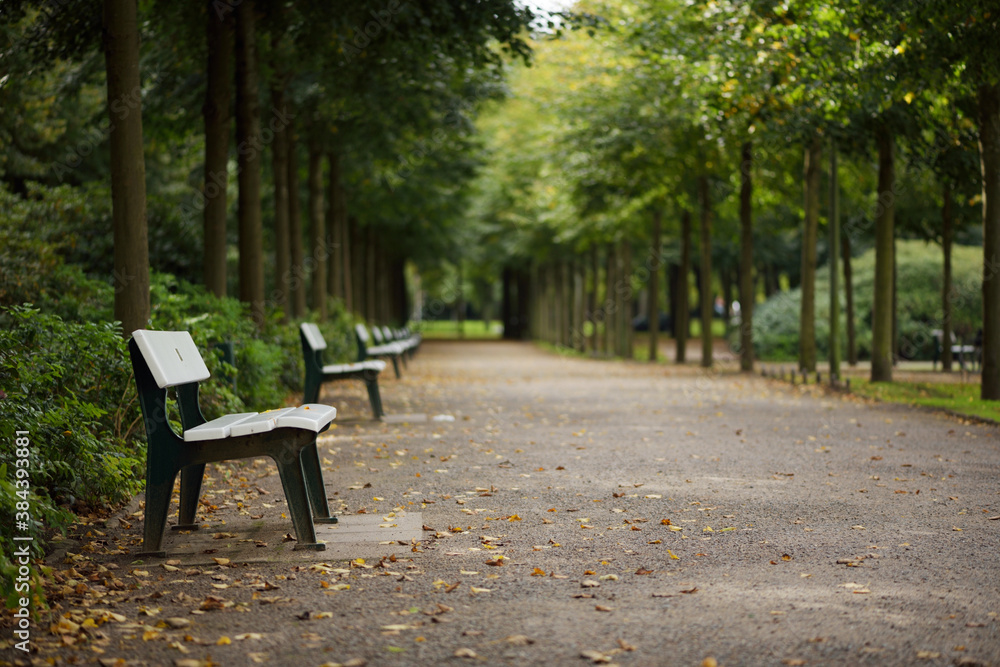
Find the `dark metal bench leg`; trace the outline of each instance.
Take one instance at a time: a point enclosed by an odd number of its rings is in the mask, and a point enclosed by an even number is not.
[[[168,475],[160,474],[154,478],[147,474],[144,520],[143,556],[165,557],[166,553],[162,548],[162,543],[176,472]]]
[[[313,377],[308,371],[305,383],[303,401],[305,404],[318,402],[322,379]]]
[[[298,454],[291,447],[274,455],[279,472],[297,539],[295,550],[305,549],[324,550],[326,544],[318,543],[310,511],[310,506],[301,459]]]
[[[302,449],[300,456],[302,468],[312,511],[312,523],[338,523],[337,518],[330,515],[329,506],[326,496],[325,487],[316,444],[314,442]]]
[[[400,366],[399,361],[399,355],[391,356],[391,359],[396,377],[397,379],[401,378]]]
[[[378,384],[377,377],[369,378],[364,378],[370,401],[375,420],[380,420],[385,414],[382,406]]]
[[[182,469],[180,475],[181,479],[180,490],[180,506],[178,520],[178,525],[171,527],[175,530],[197,530],[199,526],[195,520],[205,468],[205,464],[193,464]]]

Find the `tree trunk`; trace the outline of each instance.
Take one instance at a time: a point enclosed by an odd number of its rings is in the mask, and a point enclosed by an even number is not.
[[[288,148],[286,128],[282,125],[275,127],[272,148],[272,161],[274,196],[275,273],[275,283],[273,295],[276,304],[282,311],[282,321],[287,323],[289,319],[289,306],[290,268],[291,264],[289,230]],[[276,112],[286,117],[284,82],[272,84],[271,93],[272,103]]]
[[[799,365],[801,370],[807,372],[816,372],[815,305],[816,257],[817,253],[819,206],[820,202],[821,144],[818,135],[813,137],[807,149],[804,164],[804,218],[802,238],[801,277],[801,298],[799,340]]]
[[[1000,84],[982,84],[979,89],[978,99],[979,117],[979,140],[981,159],[982,187],[983,250],[984,254],[983,281],[983,324],[981,378],[981,399],[986,400],[1000,400],[1000,274],[1000,181]]]
[[[941,351],[942,371],[949,373],[952,369],[952,354],[951,350],[952,326],[952,307],[951,303],[952,281],[952,237],[953,233],[952,206],[952,186],[951,182],[945,182],[943,189],[942,226],[943,274],[942,297],[942,320]]]
[[[203,235],[203,281],[207,290],[219,297],[225,296],[227,289],[227,218],[228,156],[230,136],[230,105],[232,93],[234,36],[232,18],[228,11],[221,17],[213,8],[213,0],[207,3],[207,39],[206,92],[203,110],[205,139]]]
[[[523,340],[528,337],[530,328],[533,324],[531,317],[531,296],[532,288],[531,275],[524,269],[522,268],[517,270],[516,275],[517,299],[517,306],[516,311],[518,338]]]
[[[561,297],[558,306],[560,313],[560,319],[559,344],[563,347],[572,349],[572,304],[573,298],[571,261],[565,260],[560,263],[559,273]]]
[[[365,241],[358,218],[348,215],[348,233],[352,259],[351,268],[352,296],[354,312],[362,318],[366,318],[365,273]]]
[[[615,286],[616,276],[616,248],[614,243],[608,243],[606,250],[606,269],[605,292],[604,311],[605,343],[604,348],[607,356],[613,356],[617,354],[616,330],[616,307],[617,303]]]
[[[878,187],[878,202],[875,224],[876,250],[872,326],[872,357],[871,382],[888,382],[892,380],[893,366],[893,343],[892,339],[893,319],[892,307],[893,303],[894,195],[891,189],[894,182],[894,150],[893,139],[886,126],[878,129],[877,137],[879,160]]]
[[[341,270],[343,282],[343,294],[345,311],[349,314],[353,312],[355,302],[353,296],[352,275],[352,270],[351,235],[350,231],[352,224],[345,204],[342,213],[339,238],[340,246]]]
[[[364,282],[366,299],[365,300],[365,308],[366,318],[370,324],[374,324],[377,317],[376,303],[377,299],[376,286],[376,237],[374,225],[369,221],[365,236],[365,274]],[[459,272],[459,289],[461,289],[461,272]]]
[[[598,324],[596,315],[598,307],[600,263],[599,247],[596,242],[591,245],[591,269],[592,279],[590,283],[588,298],[588,318],[591,322],[590,349],[592,355],[596,355],[598,351]]]
[[[245,0],[236,8],[236,142],[242,149],[238,151],[239,177],[238,217],[239,241],[239,288],[240,300],[250,305],[252,319],[259,329],[264,325],[263,237],[261,215],[261,183],[260,128],[256,50],[255,9],[253,0]]]
[[[288,154],[287,164],[288,172],[287,180],[289,196],[288,201],[290,262],[289,276],[291,295],[292,314],[296,319],[304,317],[306,313],[306,292],[305,273],[303,265],[303,245],[298,166],[294,129],[290,123],[286,131]]]
[[[327,155],[329,174],[327,182],[327,226],[326,230],[328,242],[327,289],[328,294],[334,297],[343,299],[343,291],[342,250],[340,246],[342,215],[342,195],[339,156],[331,150]]]
[[[899,361],[899,340],[898,317],[898,263],[897,242],[894,236],[893,241],[893,251],[892,255],[893,259],[892,272],[892,356],[893,367]]]
[[[659,277],[662,253],[661,231],[662,227],[662,211],[658,206],[653,212],[653,222],[648,271],[649,299],[648,314],[649,330],[649,344],[648,353],[650,363],[656,363],[658,359],[658,351],[660,300],[659,293],[660,281]]]
[[[585,316],[585,290],[584,286],[585,276],[584,265],[576,258],[572,264],[573,270],[573,289],[574,293],[573,306],[573,321],[571,342],[575,350],[581,353],[585,351],[586,340],[583,329]]]
[[[103,7],[103,30],[110,132],[110,165],[113,209],[112,213],[114,269],[114,316],[122,325],[123,338],[129,339],[134,330],[148,328],[150,313],[150,289],[146,208],[146,193],[139,69],[139,34],[136,0],[105,0]]]
[[[853,282],[851,248],[850,236],[846,234],[841,234],[841,244],[843,260],[844,289],[845,297],[845,311],[847,343],[847,361],[850,367],[855,367],[858,362],[855,315],[853,292]]]
[[[622,305],[620,323],[624,345],[623,350],[623,356],[630,360],[634,358],[633,331],[632,326],[634,293],[632,287],[632,243],[627,241],[622,244],[623,249],[621,281],[623,282]]]
[[[752,372],[754,364],[753,333],[753,312],[755,296],[753,272],[752,181],[753,154],[751,141],[745,141],[741,150],[741,168],[742,174],[740,198],[740,233],[741,247],[740,270],[740,367],[742,372]]]
[[[314,139],[310,144],[308,156],[309,224],[310,222],[312,276],[311,289],[311,306],[322,322],[327,317],[326,303],[326,294],[327,282],[326,275],[328,254],[326,250],[326,238],[323,193],[322,151]]]
[[[463,276],[463,268],[461,260],[458,260],[456,268],[457,268],[456,305],[456,315],[458,330],[458,337],[463,340],[465,336],[465,306]]]
[[[672,338],[676,338],[678,317],[677,306],[677,288],[679,273],[679,264],[675,263],[669,263],[666,273],[665,292],[668,298],[668,309],[670,325],[669,333]]]
[[[678,278],[675,288],[677,303],[677,318],[675,326],[676,363],[686,363],[686,348],[690,327],[689,323],[690,305],[689,301],[690,293],[691,255],[691,212],[685,209],[682,213],[681,228],[681,261]]]
[[[698,182],[700,210],[700,302],[702,357],[700,365],[705,368],[711,368],[713,361],[712,355],[713,351],[712,323],[713,303],[711,285],[711,236],[712,212],[708,176],[701,175]]]
[[[829,232],[828,243],[830,255],[829,262],[829,288],[830,292],[829,311],[829,351],[828,356],[831,379],[837,379],[840,375],[841,352],[839,323],[840,317],[839,286],[839,260],[838,253],[840,245],[839,192],[839,185],[837,151],[835,144],[831,142],[830,151],[830,189],[829,212]]]

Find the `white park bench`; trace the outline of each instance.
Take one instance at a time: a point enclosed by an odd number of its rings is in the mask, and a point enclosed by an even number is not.
[[[178,472],[181,478],[178,523],[173,529],[198,529],[195,518],[205,466],[209,462],[267,456],[276,461],[297,540],[296,549],[325,550],[325,544],[317,542],[314,523],[337,523],[330,514],[316,447],[317,434],[328,428],[336,415],[336,408],[327,405],[311,404],[268,411],[231,414],[209,421],[202,415],[198,400],[198,383],[209,378],[210,374],[189,332],[136,330],[128,344],[148,441],[143,554],[165,556],[161,548],[172,492]],[[179,435],[168,422],[167,395],[170,387],[175,388],[183,432]]]
[[[318,326],[313,323],[302,323],[299,328],[303,352],[305,369],[304,401],[309,403],[318,401],[321,386],[324,382],[345,379],[359,379],[365,382],[374,418],[379,419],[385,414],[382,406],[378,384],[378,375],[385,369],[386,363],[380,360],[372,359],[350,363],[334,364],[324,364],[322,356],[327,344]]]

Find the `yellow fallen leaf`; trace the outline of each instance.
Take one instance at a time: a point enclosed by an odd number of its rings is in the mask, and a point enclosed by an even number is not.
[[[227,636],[222,636],[217,640],[216,644],[221,646],[224,645],[229,645],[232,643],[231,639]]]
[[[546,576],[546,575],[545,571],[541,569],[536,567],[536,569],[535,567],[530,575],[531,576]]]
[[[674,554],[671,550],[668,549],[667,552],[671,559],[675,559],[679,560],[680,558]]]
[[[474,586],[470,586],[470,590],[471,594],[487,593],[492,592],[492,589],[479,588]]]

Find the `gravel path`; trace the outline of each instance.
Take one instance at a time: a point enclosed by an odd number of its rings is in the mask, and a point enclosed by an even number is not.
[[[212,554],[171,554],[167,562],[136,559],[142,512],[69,548],[72,572],[61,556],[55,565],[63,581],[52,595],[71,625],[36,640],[41,657],[86,664],[120,658],[135,664],[570,665],[1000,665],[1000,442],[996,429],[922,411],[863,403],[807,388],[736,374],[707,375],[697,368],[563,358],[522,343],[426,343],[401,380],[386,379],[382,391],[387,410],[398,422],[368,422],[361,388],[342,384],[327,388],[323,398],[339,407],[341,419],[320,446],[330,498],[346,518],[377,514],[388,532],[404,517],[419,516],[420,540],[357,546],[357,561],[278,549],[291,523],[281,517],[281,489],[272,464],[263,461],[217,466],[206,496],[202,536],[223,534],[218,544],[238,543],[248,526],[264,524],[258,546],[217,565]]]

